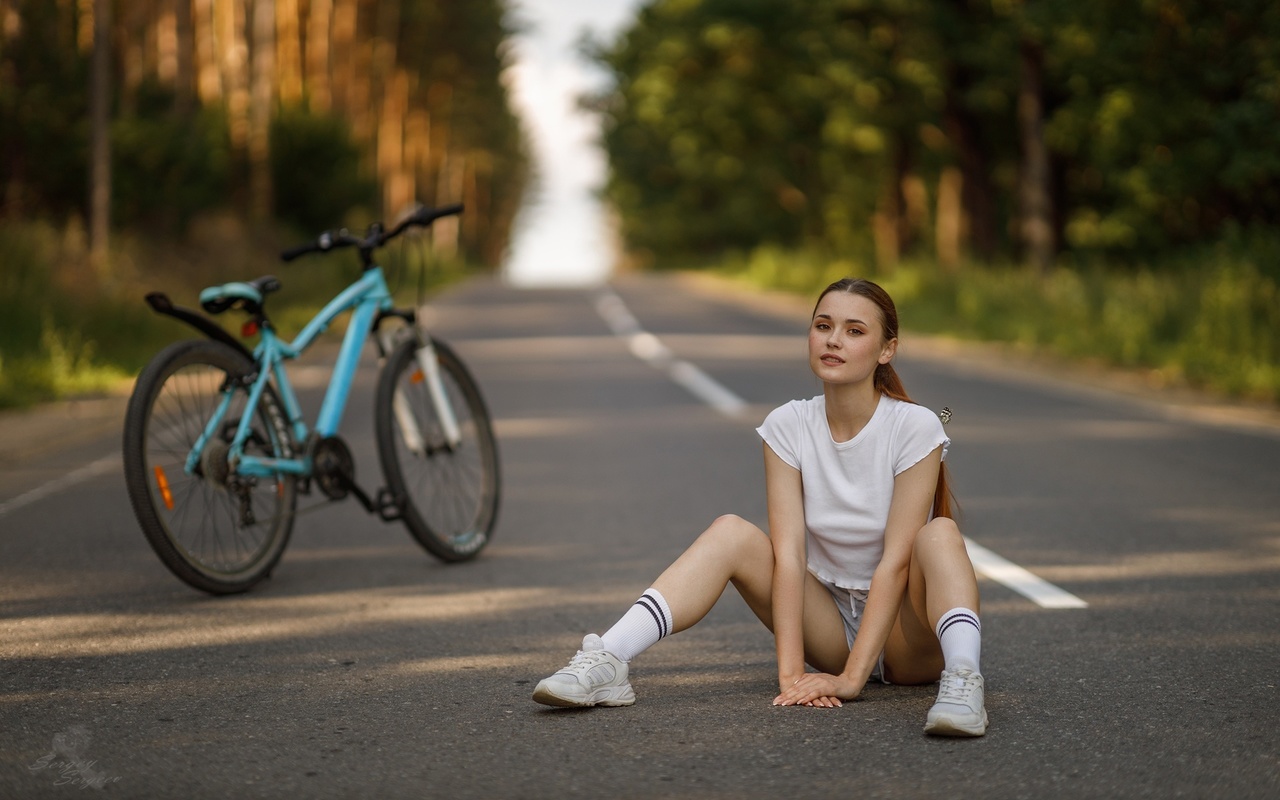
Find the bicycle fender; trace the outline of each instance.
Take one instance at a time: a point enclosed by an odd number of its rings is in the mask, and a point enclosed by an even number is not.
[[[146,295],[145,302],[157,313],[171,317],[191,326],[209,338],[229,345],[252,360],[254,355],[245,345],[211,320],[198,312],[173,304],[166,294],[159,292],[153,292]]]

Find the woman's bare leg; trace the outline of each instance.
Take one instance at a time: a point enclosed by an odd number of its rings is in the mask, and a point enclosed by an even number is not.
[[[755,614],[768,624],[771,617],[771,594],[773,563],[772,547],[767,535],[754,524],[734,515],[726,515],[718,518],[652,584],[666,599],[671,609],[675,633],[684,630],[699,622],[712,608],[728,585],[732,583]]]
[[[666,600],[673,615],[673,632],[685,630],[700,621],[716,603],[727,585],[733,585],[756,616],[772,632],[772,584],[774,563],[772,545],[766,534],[755,525],[734,515],[726,515],[717,519],[653,584]],[[837,673],[842,669],[849,653],[842,620],[830,593],[810,574],[806,581],[804,632],[806,661],[823,671]]]
[[[885,656],[887,679],[896,684],[917,684],[935,682],[943,670],[944,662],[935,627],[942,615],[955,608],[966,608],[978,612],[980,600],[976,577],[959,529],[950,518],[938,518],[927,524],[917,535],[914,545],[907,589],[897,621],[886,644]]]
[[[897,620],[885,650],[887,680],[895,683],[918,684],[939,680],[938,698],[928,713],[924,730],[928,734],[952,736],[983,736],[988,724],[984,698],[984,682],[978,662],[981,641],[977,581],[961,535],[953,520],[942,518],[933,520],[920,531],[915,541],[907,591]]]

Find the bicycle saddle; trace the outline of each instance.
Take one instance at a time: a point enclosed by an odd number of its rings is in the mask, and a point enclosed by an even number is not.
[[[207,288],[201,292],[199,299],[203,309],[211,314],[218,314],[232,308],[242,308],[251,313],[259,312],[267,295],[280,289],[282,284],[276,277],[267,275],[248,282],[234,282]]]

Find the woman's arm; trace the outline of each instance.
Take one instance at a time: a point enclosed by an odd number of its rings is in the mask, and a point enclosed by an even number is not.
[[[785,705],[813,703],[827,705],[825,698],[853,699],[860,693],[877,662],[899,613],[907,582],[915,536],[928,520],[941,462],[941,446],[897,476],[886,527],[884,552],[873,577],[861,625],[843,672],[837,676],[809,674],[778,698]]]
[[[884,552],[873,576],[862,623],[843,674],[861,688],[874,668],[899,614],[907,583],[915,537],[928,521],[941,462],[941,446],[895,478],[893,495],[886,527]]]
[[[771,603],[780,690],[790,687],[805,674],[803,640],[804,589],[806,574],[805,531],[801,473],[787,464],[765,443],[764,448],[769,530],[774,556],[774,566]]]

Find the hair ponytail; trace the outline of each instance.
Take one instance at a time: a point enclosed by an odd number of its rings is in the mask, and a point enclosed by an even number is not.
[[[878,285],[865,279],[845,278],[830,285],[819,295],[818,302],[830,292],[839,291],[864,297],[873,302],[879,308],[886,341],[898,338],[898,318],[895,305],[886,291]],[[914,403],[907,393],[901,380],[891,363],[877,365],[872,384],[882,395],[904,402]],[[940,463],[932,511],[933,518],[953,517],[954,494],[949,485],[947,464]]]

